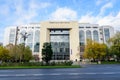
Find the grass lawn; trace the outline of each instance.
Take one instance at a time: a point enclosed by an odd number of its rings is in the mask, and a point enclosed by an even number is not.
[[[120,62],[110,61],[102,61],[101,64],[120,64]]]
[[[0,66],[0,69],[48,69],[61,68],[81,68],[81,66],[75,65],[73,66]]]

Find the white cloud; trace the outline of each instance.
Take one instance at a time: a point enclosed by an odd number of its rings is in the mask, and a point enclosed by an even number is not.
[[[116,16],[110,15],[104,17],[98,20],[97,23],[103,25],[109,25],[113,26],[116,30],[120,30],[120,12],[118,12],[118,14]]]
[[[59,8],[54,12],[50,15],[50,19],[55,20],[73,20],[77,19],[77,15],[76,11],[73,10],[65,7],[63,8]]]
[[[38,0],[28,0],[30,1],[24,0],[5,0],[5,4],[4,2],[1,6],[0,4],[0,14],[4,20],[0,22],[8,22],[7,25],[17,25],[26,24],[32,22],[33,22],[35,17],[40,15],[39,12],[43,10],[41,9],[45,9],[50,6],[51,6],[51,3],[47,2],[42,2]],[[3,31],[4,27],[1,28],[0,26],[0,42],[2,41],[3,43]]]
[[[81,20],[80,18],[79,22],[84,23],[94,23],[92,24],[96,23],[94,24],[105,25],[109,25],[114,27],[116,31],[117,30],[120,30],[120,12],[117,12],[119,13],[115,15],[117,16],[115,16],[111,14],[110,14],[106,16],[102,17],[98,15],[99,16],[94,16],[87,14],[81,17]]]
[[[82,16],[80,20],[79,21],[79,22],[84,23],[96,23],[96,21],[98,21],[100,17],[96,16],[98,17],[92,16],[91,14],[87,14],[83,16]]]
[[[50,6],[50,3],[46,2],[40,2],[33,0],[32,0],[28,3],[27,8],[23,7],[26,5],[22,2],[24,1],[20,1],[19,4],[17,4],[18,2],[15,3],[15,11],[16,9],[15,13],[17,16],[17,18],[15,22],[13,23],[16,24],[21,24],[28,23],[32,22],[32,21],[35,17],[39,15],[39,11],[42,9],[47,7]]]
[[[101,7],[103,8],[100,9],[100,11],[99,15],[103,15],[106,10],[106,9],[114,7],[112,6],[114,5],[110,2],[108,3],[107,3]]]

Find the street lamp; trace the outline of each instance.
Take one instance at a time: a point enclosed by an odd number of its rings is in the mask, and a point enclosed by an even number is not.
[[[28,37],[30,34],[29,35],[26,31],[25,33],[19,33],[21,34],[24,41],[24,45],[25,47],[25,42]]]
[[[26,31],[25,33],[20,33],[24,41],[23,46],[24,46],[23,51],[24,53],[25,47],[25,42],[28,37],[30,34],[29,35]],[[23,53],[20,57],[20,61],[21,63],[21,59],[24,57]]]

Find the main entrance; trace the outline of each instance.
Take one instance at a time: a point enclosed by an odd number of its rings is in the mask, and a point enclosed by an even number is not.
[[[69,60],[70,58],[70,52],[69,39],[69,30],[67,29],[50,29],[50,41],[52,46],[53,54],[52,60]]]
[[[40,52],[39,56],[41,61],[42,61],[42,53],[41,53],[43,45],[46,42],[51,42],[53,53],[52,61],[53,60],[70,60],[74,61],[78,60],[78,61],[80,60],[79,47],[79,27],[78,22],[74,21],[61,21],[57,22],[53,21],[47,21],[45,22],[41,22],[40,35]]]

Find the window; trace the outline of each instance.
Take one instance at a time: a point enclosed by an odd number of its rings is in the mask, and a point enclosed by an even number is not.
[[[64,52],[64,48],[60,48],[60,52]]]
[[[87,30],[86,33],[86,39],[92,39],[91,31],[89,30]]]
[[[15,36],[16,32],[15,34],[16,30],[15,29],[11,29],[10,31],[9,38],[9,43],[12,43],[13,45],[15,38]]]
[[[34,52],[39,52],[39,48],[40,44],[39,43],[35,43],[37,44],[34,44]]]
[[[83,30],[80,30],[79,34],[79,38],[80,42],[79,40],[81,46],[82,45],[84,45],[85,41],[85,35]],[[81,44],[81,43],[82,43],[83,44]]]
[[[65,48],[65,52],[68,52],[69,54],[69,48]]]
[[[104,31],[105,41],[109,41],[108,40],[110,37],[109,28],[104,28]]]
[[[83,28],[85,27],[79,26],[79,28]]]
[[[99,42],[98,31],[94,30],[93,33],[93,40]]]
[[[40,32],[41,31],[37,30],[36,29],[34,38],[35,42],[40,42]]]
[[[87,26],[86,28],[92,28],[88,26]]]
[[[95,28],[99,28],[97,27],[92,27]]]
[[[33,31],[28,31],[27,35],[28,34],[27,42],[29,43],[32,43],[33,41]]]

